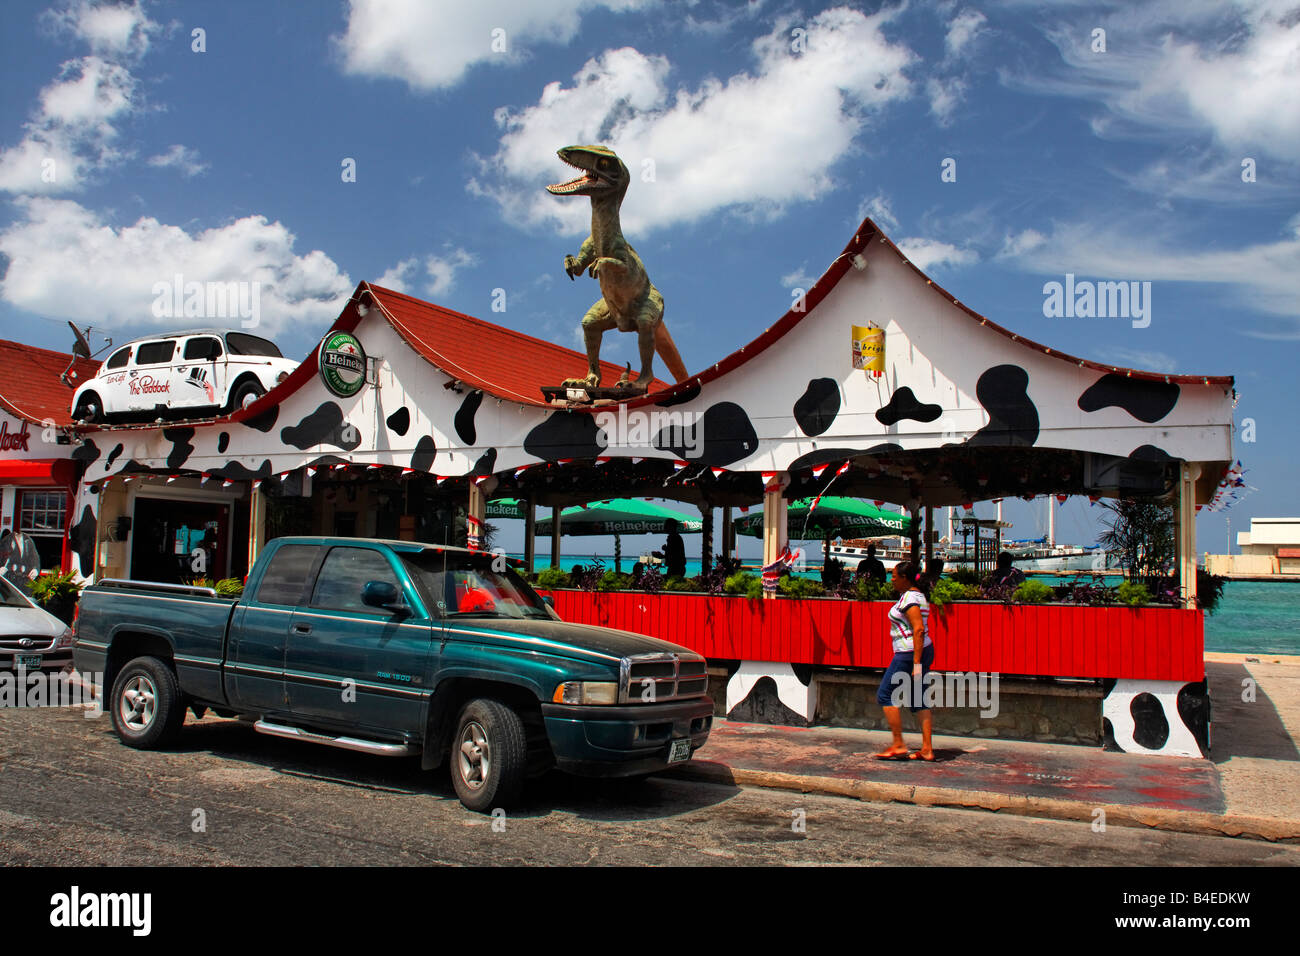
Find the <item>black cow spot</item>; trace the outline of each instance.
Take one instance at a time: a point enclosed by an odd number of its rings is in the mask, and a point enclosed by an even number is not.
[[[1169,735],[1169,724],[1160,701],[1152,694],[1143,692],[1136,695],[1130,703],[1130,713],[1134,721],[1133,739],[1138,745],[1150,750],[1161,750],[1167,742]]]
[[[885,456],[902,453],[904,450],[902,446],[895,443],[880,443],[872,446],[860,454],[871,456]]]
[[[830,427],[839,411],[841,403],[838,382],[827,377],[810,380],[805,391],[795,403],[793,413],[796,423],[805,434],[811,436],[820,435]]]
[[[345,423],[341,408],[336,402],[328,401],[322,403],[317,409],[302,419],[297,426],[284,427],[281,432],[281,440],[302,450],[320,444],[332,444],[350,452],[360,445],[361,439],[357,427]]]
[[[85,439],[81,445],[75,448],[70,457],[75,461],[80,463],[83,471],[96,461],[102,453],[92,439]]]
[[[722,402],[710,407],[696,423],[689,427],[670,425],[660,430],[653,443],[656,448],[674,453],[677,457],[716,467],[722,467],[752,455],[758,448],[757,435],[747,414],[741,406],[730,402]]]
[[[809,723],[808,719],[796,713],[779,700],[776,682],[770,675],[759,678],[745,698],[728,712],[727,719],[731,720],[788,726],[807,727]]]
[[[471,476],[490,475],[493,473],[497,456],[497,450],[494,448],[489,448],[476,462],[470,472]]]
[[[105,461],[104,468],[106,472],[112,469],[113,464],[116,460],[124,451],[124,445],[119,442],[111,451]]]
[[[349,464],[348,459],[333,455],[320,455],[305,466],[318,468],[323,467],[330,467],[337,464]]]
[[[218,435],[217,448],[218,453],[224,453],[229,445],[229,434],[223,431]]]
[[[467,395],[455,415],[453,421],[456,432],[464,444],[472,446],[476,442],[475,415],[481,403],[483,395],[482,390],[474,390]]]
[[[701,393],[701,387],[698,382],[694,382],[677,394],[669,396],[655,403],[656,407],[669,407],[691,401]]]
[[[1180,386],[1174,383],[1132,378],[1115,373],[1107,373],[1100,378],[1078,398],[1079,409],[1091,413],[1110,406],[1120,407],[1137,419],[1147,423],[1154,423],[1165,417],[1174,407],[1180,395]]]
[[[69,536],[70,547],[78,554],[80,566],[80,573],[84,576],[90,576],[93,572],[96,541],[96,518],[89,505],[85,505],[79,522],[70,529]]]
[[[1177,707],[1179,718],[1192,734],[1204,754],[1209,749],[1210,743],[1211,703],[1208,695],[1206,681],[1185,684],[1179,691],[1177,698]]]
[[[408,430],[410,425],[410,413],[408,407],[404,406],[386,418],[386,423],[389,429],[400,436],[404,436]]]
[[[568,411],[557,411],[531,430],[524,440],[524,448],[527,453],[541,460],[552,461],[568,458],[594,458],[603,455],[608,441],[600,441],[605,437],[591,414]]]
[[[991,445],[1022,445],[1031,446],[1036,442],[1039,432],[1039,417],[1036,407],[1027,394],[1028,374],[1022,367],[1007,364],[993,367],[982,373],[977,382],[976,397],[990,417],[990,421],[969,438],[967,444],[972,446]]]
[[[417,443],[412,455],[410,466],[414,471],[427,472],[431,470],[437,453],[436,444],[432,436],[423,436]]]
[[[153,467],[140,462],[132,458],[127,460],[116,473],[119,475],[152,474],[156,471]]]
[[[251,470],[239,462],[233,461],[208,472],[210,477],[226,480],[250,480],[270,478],[274,474],[271,461],[267,459],[255,470]]]
[[[940,405],[922,403],[916,398],[910,387],[904,386],[895,390],[888,403],[876,411],[875,416],[879,422],[888,427],[903,419],[909,419],[928,423],[936,420],[943,413]]]
[[[1175,461],[1171,456],[1157,446],[1145,444],[1135,449],[1129,454],[1128,458],[1133,460],[1160,463]]]
[[[179,470],[188,460],[195,447],[189,441],[195,434],[194,428],[172,428],[162,430],[164,438],[172,442],[173,447],[167,459],[167,468],[173,472]]]
[[[789,464],[788,471],[794,471],[804,468],[810,468],[819,465],[840,462],[853,458],[863,453],[860,449],[828,448],[810,452],[798,457]]]
[[[254,416],[243,420],[241,424],[259,431],[266,433],[272,429],[278,419],[279,404],[270,407]]]

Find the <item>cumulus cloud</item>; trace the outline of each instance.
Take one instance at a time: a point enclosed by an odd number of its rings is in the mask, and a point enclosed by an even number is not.
[[[881,192],[865,200],[860,204],[857,214],[857,221],[861,222],[864,218],[870,218],[879,226],[887,232],[898,230],[899,223],[893,211],[890,201]]]
[[[904,71],[915,59],[905,46],[888,41],[880,30],[898,11],[888,10],[869,16],[848,8],[834,8],[800,23],[785,19],[751,45],[756,68],[723,79],[709,78],[693,88],[671,84],[669,60],[630,48],[608,50],[585,63],[568,86],[551,82],[531,107],[497,110],[496,121],[503,132],[497,154],[483,160],[494,175],[471,182],[471,189],[497,200],[510,219],[523,225],[558,227],[571,235],[587,228],[589,204],[553,198],[540,187],[566,175],[554,152],[559,145],[603,142],[618,151],[634,178],[623,208],[624,226],[637,232],[695,220],[727,208],[750,216],[775,215],[788,204],[817,199],[835,187],[830,170],[850,152],[876,112],[911,93]],[[804,30],[802,51],[792,48],[792,29]]]
[[[959,56],[979,34],[986,22],[985,16],[977,10],[962,10],[948,25],[945,36],[945,47],[947,54],[951,57]]]
[[[900,239],[897,243],[898,247],[908,259],[922,271],[949,266],[963,266],[972,264],[978,260],[977,253],[969,249],[963,249],[951,244],[936,240],[916,237]]]
[[[66,32],[87,43],[93,52],[114,58],[139,57],[147,51],[151,38],[159,32],[160,26],[148,17],[138,0],[129,4],[98,4],[85,0],[78,0],[59,9],[47,12],[46,16],[58,32]]]
[[[321,330],[337,316],[353,285],[326,253],[316,250],[300,255],[294,252],[295,236],[283,225],[260,216],[248,216],[220,227],[192,233],[147,216],[119,229],[107,224],[98,214],[71,200],[24,196],[14,201],[23,217],[0,232],[0,252],[9,262],[0,286],[0,298],[14,307],[47,316],[94,323],[97,327],[137,333],[176,326],[176,318],[154,316],[155,285],[183,275],[183,282],[256,282],[260,284],[261,333],[272,336],[298,326]]]
[[[176,168],[187,178],[191,178],[200,174],[209,168],[208,164],[202,162],[199,158],[198,151],[175,143],[164,153],[150,157],[147,161],[149,165],[161,168]]]
[[[346,32],[335,39],[347,73],[403,80],[413,89],[426,90],[455,86],[475,64],[517,62],[529,43],[567,43],[578,33],[583,14],[600,8],[619,12],[649,5],[654,0],[527,0],[477,0],[469,4],[456,0],[350,0]]]
[[[456,272],[473,262],[473,258],[465,249],[455,248],[442,256],[430,255],[423,258],[413,257],[400,261],[377,279],[374,284],[406,294],[420,296],[439,296],[447,293],[454,287]],[[426,281],[422,285],[419,281],[422,273]]]

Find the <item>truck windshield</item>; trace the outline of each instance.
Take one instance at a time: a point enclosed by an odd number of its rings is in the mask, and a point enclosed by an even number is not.
[[[512,570],[496,571],[492,569],[493,555],[474,555],[458,552],[424,552],[416,555],[402,555],[402,559],[426,600],[442,614],[448,616],[491,616],[495,617],[553,619],[538,595]]]

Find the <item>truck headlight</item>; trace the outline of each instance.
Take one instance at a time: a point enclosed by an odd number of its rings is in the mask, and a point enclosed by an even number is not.
[[[557,685],[551,701],[557,703],[583,705],[612,704],[617,703],[617,682],[595,682],[571,681]]]

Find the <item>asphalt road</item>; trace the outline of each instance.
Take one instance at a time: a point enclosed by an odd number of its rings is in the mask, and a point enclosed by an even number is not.
[[[1297,865],[1300,847],[1116,827],[1097,834],[1089,825],[952,809],[866,803],[850,799],[711,785],[661,777],[634,784],[576,779],[555,772],[533,782],[522,804],[496,820],[461,808],[445,771],[422,772],[414,758],[387,759],[271,738],[233,720],[191,718],[178,748],[167,752],[139,752],[120,745],[106,716],[91,721],[74,709],[0,710],[0,863],[8,865],[428,865],[535,864],[820,865]]]

